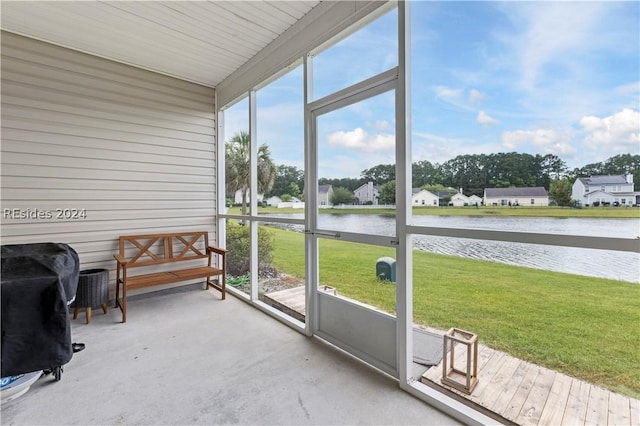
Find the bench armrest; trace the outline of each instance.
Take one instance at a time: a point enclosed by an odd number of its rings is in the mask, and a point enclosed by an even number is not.
[[[210,247],[207,247],[207,252],[214,252],[221,255],[226,255],[227,251],[227,250],[220,248],[212,246],[208,246]]]
[[[114,255],[114,257],[115,259],[119,265],[126,266],[128,262],[124,257],[118,254]]]

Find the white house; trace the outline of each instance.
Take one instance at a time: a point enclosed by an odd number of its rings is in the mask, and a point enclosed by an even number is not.
[[[363,205],[364,204],[369,204],[377,205],[379,197],[379,186],[375,185],[371,181],[364,184],[355,190],[354,191],[354,195],[356,199],[357,204]]]
[[[242,202],[242,191],[238,189],[235,193],[234,198],[234,204],[241,204]],[[260,202],[264,199],[264,194],[258,194],[258,199],[257,197],[258,202]],[[250,199],[249,192],[248,190],[247,192],[246,201],[248,205]]]
[[[305,203],[298,198],[296,197],[292,197],[290,201],[285,202],[281,202],[277,204],[277,208],[285,208],[304,209],[305,207]]]
[[[279,208],[304,208],[304,202],[297,197],[293,197],[288,201],[283,201],[280,197],[276,196],[272,196],[265,200],[268,206],[276,206]],[[319,199],[318,197],[319,206],[330,206],[332,205],[330,201],[333,193],[332,185],[318,185],[318,191]]]
[[[282,200],[280,197],[276,196],[271,196],[265,200],[267,206],[276,206],[283,201]]]
[[[479,206],[482,205],[483,201],[484,200],[480,197],[474,194],[474,195],[469,196],[469,205],[475,206]]]
[[[450,204],[457,207],[464,206],[478,206],[482,204],[482,198],[476,195],[466,196],[461,192],[454,194],[451,198]]]
[[[634,192],[633,174],[624,175],[605,175],[577,178],[573,185],[571,198],[577,201],[580,205],[589,206],[598,203],[598,204],[607,203],[614,205],[628,206],[640,204],[640,192]]]
[[[412,206],[424,206],[439,207],[439,197],[435,194],[425,189],[413,188],[412,191]]]
[[[485,188],[484,195],[484,205],[489,206],[549,206],[549,200],[548,193],[544,187],[512,187],[510,188]]]
[[[333,194],[333,190],[331,185],[318,185],[318,203],[320,207],[327,206],[332,206],[331,200],[332,194]]]
[[[455,194],[451,197],[451,202],[450,200],[451,205],[458,207],[468,205],[470,205],[469,198],[469,197],[460,192]]]

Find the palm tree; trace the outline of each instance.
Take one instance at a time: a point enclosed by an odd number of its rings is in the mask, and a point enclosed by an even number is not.
[[[246,215],[247,195],[250,184],[250,139],[249,134],[245,131],[241,131],[233,135],[225,145],[226,188],[227,194],[235,194],[236,191],[240,190],[242,195],[242,215]],[[258,148],[257,159],[257,172],[258,192],[264,194],[272,189],[277,173],[277,167],[272,161],[269,148],[265,143]]]

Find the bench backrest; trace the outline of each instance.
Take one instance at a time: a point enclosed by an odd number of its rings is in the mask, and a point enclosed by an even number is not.
[[[119,255],[128,260],[128,267],[145,266],[173,262],[193,260],[207,257],[208,237],[208,231],[199,231],[195,232],[169,233],[119,236]]]

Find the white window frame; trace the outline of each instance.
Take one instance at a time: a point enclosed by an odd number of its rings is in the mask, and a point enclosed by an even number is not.
[[[494,423],[495,421],[476,411],[465,404],[419,382],[412,380],[413,349],[413,250],[412,241],[413,235],[421,235],[556,246],[632,252],[640,253],[640,247],[635,239],[578,236],[537,233],[432,227],[412,225],[411,127],[410,48],[410,2],[400,1],[396,4],[398,8],[398,44],[399,50],[397,74],[396,103],[396,237],[398,241],[396,269],[398,286],[396,286],[397,340],[399,384],[401,388],[447,413],[467,423]],[[227,214],[225,206],[224,176],[224,143],[219,141],[217,158],[218,176],[218,199],[219,213],[217,217],[219,242],[225,241],[224,221],[228,219],[247,219],[252,225],[252,264],[257,262],[257,227],[259,222],[295,222],[304,225],[305,221],[280,220],[276,218],[256,216],[256,185],[252,178],[252,203],[249,217]],[[257,299],[257,285],[255,285],[255,299],[253,289],[249,302],[265,312],[301,332],[311,336],[309,327],[295,326],[292,319],[276,310],[266,309]],[[218,140],[224,142],[224,111],[219,111],[216,103],[216,112],[218,116]],[[311,98],[310,67],[305,72],[305,106]],[[309,169],[305,168],[305,177],[316,184],[315,176],[308,176]],[[251,134],[255,136],[255,115],[252,116]],[[310,252],[311,238],[306,238],[305,251]],[[305,275],[309,278],[316,271],[310,270],[309,261]],[[252,156],[255,156],[256,145],[252,143]],[[306,68],[309,64],[306,55],[303,59]],[[250,109],[255,108],[255,99],[250,104]],[[305,162],[311,160],[305,151]],[[307,306],[314,302],[307,297]],[[305,110],[305,121],[309,110]],[[312,212],[308,207],[304,212]],[[590,190],[587,184],[585,191]]]

